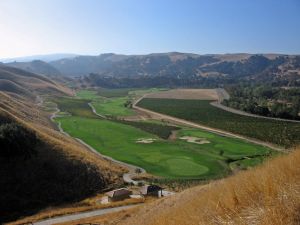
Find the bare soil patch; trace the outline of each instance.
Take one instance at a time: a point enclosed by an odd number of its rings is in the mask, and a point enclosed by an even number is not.
[[[174,89],[172,90],[164,91],[156,93],[152,93],[147,95],[147,98],[156,98],[175,99],[189,99],[208,100],[218,100],[219,98],[217,91],[214,89]]]

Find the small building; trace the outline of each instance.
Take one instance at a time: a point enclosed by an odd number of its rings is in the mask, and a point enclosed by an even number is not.
[[[150,196],[161,197],[162,195],[162,190],[163,190],[160,186],[156,185],[147,185],[143,186],[140,190],[141,194]]]
[[[133,192],[125,188],[121,188],[119,189],[113,190],[109,192],[106,193],[107,197],[108,195],[108,200],[111,201],[121,201],[125,199],[130,198],[130,196],[132,193]]]

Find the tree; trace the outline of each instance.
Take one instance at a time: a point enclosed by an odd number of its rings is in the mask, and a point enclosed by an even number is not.
[[[35,148],[37,143],[38,143],[38,140],[35,133],[15,123],[7,123],[0,125],[0,147],[1,145],[0,153],[0,157],[5,158],[20,158],[27,159],[31,157],[32,155],[36,154]]]

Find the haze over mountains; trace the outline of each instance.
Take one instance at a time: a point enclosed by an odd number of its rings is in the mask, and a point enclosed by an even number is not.
[[[56,53],[54,54],[37,55],[18,57],[10,58],[6,58],[0,59],[3,63],[16,62],[29,62],[35,60],[41,60],[47,62],[48,62],[61,59],[64,58],[69,58],[77,56],[76,54],[66,53]]]
[[[65,77],[85,77],[83,81],[84,85],[91,85],[113,87],[121,87],[156,86],[160,84],[172,86],[190,86],[190,83],[197,85],[205,83],[206,86],[216,86],[215,83],[223,83],[242,80],[245,81],[272,82],[282,86],[297,86],[300,81],[300,56],[294,55],[268,54],[218,54],[202,55],[187,53],[172,52],[170,53],[156,53],[145,55],[124,55],[109,53],[96,56],[76,56],[64,58],[48,62],[44,62],[40,60],[36,60],[28,62],[12,62],[7,65],[48,76]],[[183,79],[186,83],[182,82]]]

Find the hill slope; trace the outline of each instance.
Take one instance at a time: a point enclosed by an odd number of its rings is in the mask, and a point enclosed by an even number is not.
[[[35,61],[27,62],[15,62],[7,63],[6,65],[17,68],[25,70],[29,72],[55,77],[56,76],[61,76],[61,73],[54,67],[47,63],[40,60],[33,60]]]
[[[0,65],[0,79],[2,84],[2,88],[6,88],[5,92],[6,91],[11,93],[20,94],[20,90],[24,95],[25,93],[24,88],[32,95],[43,94],[65,94],[69,95],[73,93],[71,90],[50,79],[43,76],[20,69],[3,65]],[[4,82],[9,83],[8,88],[4,83]],[[28,97],[30,96],[25,96]]]
[[[242,224],[287,225],[285,224],[295,225],[300,223],[299,209],[300,207],[300,151],[299,149],[286,156],[282,156],[267,162],[262,166],[243,172],[241,172],[234,176],[202,186],[192,188],[170,197],[152,203],[140,209],[131,215],[127,215],[125,220],[116,224],[129,225],[137,225],[141,224],[148,225],[170,225],[227,224]]]
[[[72,76],[78,76],[87,75],[90,73],[95,73],[103,76],[124,77],[149,76],[171,76],[175,77],[206,76],[218,77],[227,76],[240,77],[258,74],[271,69],[277,73],[296,74],[300,72],[299,62],[300,58],[299,56],[272,54],[257,55],[249,54],[200,55],[188,53],[171,52],[171,53],[158,53],[146,55],[119,55],[110,53],[97,56],[80,56],[72,58],[62,59],[50,62],[50,64],[59,70],[62,74]]]
[[[0,67],[0,75],[2,82],[0,93],[0,177],[0,223],[15,220],[23,216],[34,214],[43,209],[50,207],[77,202],[120,182],[120,173],[122,169],[106,160],[96,157],[79,143],[55,130],[52,123],[49,119],[50,114],[41,110],[40,106],[35,103],[36,96],[44,94],[63,95],[72,93],[70,90],[44,77],[13,68]]]

